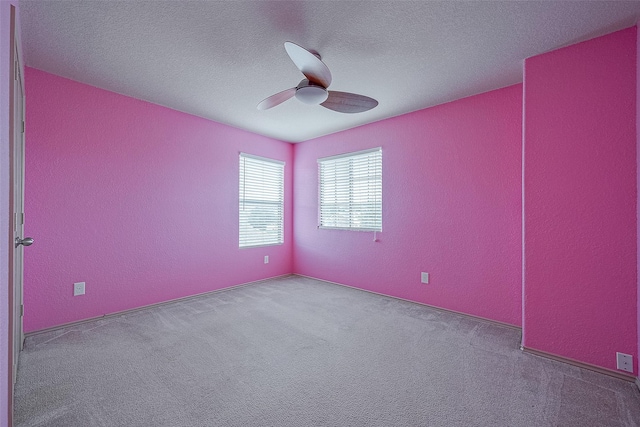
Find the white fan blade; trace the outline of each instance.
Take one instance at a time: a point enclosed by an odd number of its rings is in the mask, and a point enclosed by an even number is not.
[[[328,91],[329,93],[327,100],[320,104],[324,107],[342,113],[358,113],[367,111],[374,108],[378,105],[378,101],[372,98],[361,95],[351,93],[335,91]]]
[[[258,104],[257,107],[258,110],[266,110],[274,107],[293,97],[296,92],[296,88],[291,88],[273,95],[265,99]]]
[[[284,46],[291,59],[297,67],[305,76],[310,82],[320,85],[326,88],[331,84],[332,78],[331,73],[328,68],[319,58],[309,51],[302,47],[292,42],[285,42]]]

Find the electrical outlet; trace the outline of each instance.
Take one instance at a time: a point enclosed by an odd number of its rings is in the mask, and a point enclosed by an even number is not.
[[[269,262],[269,256],[267,255],[268,256],[264,256],[264,264],[268,264]]]
[[[421,283],[428,284],[429,282],[429,273],[425,272],[421,272]]]
[[[75,296],[84,295],[85,293],[85,282],[76,282],[78,283],[74,283],[73,294]]]
[[[618,352],[616,352],[617,369],[632,373],[633,371],[633,356],[631,355],[626,354]]]

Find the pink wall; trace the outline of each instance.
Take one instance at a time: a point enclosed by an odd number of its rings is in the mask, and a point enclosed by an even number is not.
[[[525,93],[525,233],[525,346],[615,370],[615,351],[630,353],[637,360],[637,353],[636,222],[636,28],[625,30],[528,59],[525,63],[524,83]]]
[[[292,145],[55,76],[38,70],[26,68],[26,109],[26,233],[36,241],[25,255],[25,328],[27,332],[158,302],[292,272]],[[240,151],[286,161],[285,210],[285,245],[238,249],[238,156]],[[73,282],[86,281],[86,296],[73,297]],[[263,264],[263,255],[270,255],[270,264]]]
[[[636,24],[636,87],[635,91],[636,95],[636,175],[637,179],[636,184],[636,191],[640,188],[640,175],[637,171],[637,166],[640,165],[640,101],[640,31],[638,31],[638,27]],[[636,272],[637,276],[637,286],[640,286],[640,227],[637,227],[637,235],[636,244],[637,254],[636,258],[637,264]],[[636,288],[637,298],[637,302],[636,307],[638,319],[637,330],[637,334],[640,334],[640,310],[637,309],[640,307],[640,289]],[[640,212],[640,197],[638,197],[638,192],[636,192],[636,200],[637,200],[636,212]],[[638,354],[640,357],[640,336],[637,336]]]
[[[294,269],[297,273],[517,325],[521,323],[521,159],[522,85],[516,85],[298,144],[294,151],[294,228],[295,244]],[[373,242],[373,233],[317,229],[317,158],[377,146],[383,147],[383,232],[378,234],[378,242]],[[430,272],[430,285],[420,284],[420,271]]]

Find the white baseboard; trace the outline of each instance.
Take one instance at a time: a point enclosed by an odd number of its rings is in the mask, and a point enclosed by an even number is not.
[[[569,358],[542,351],[529,348],[522,346],[521,349],[525,352],[538,356],[550,359],[582,368],[627,381],[634,382],[640,387],[638,384],[638,379],[633,375],[620,372],[579,361]]]
[[[491,323],[521,331],[521,327],[507,323],[470,314],[453,310],[432,305],[399,297],[352,286],[340,283],[301,274],[293,273],[292,276],[298,276],[320,281],[361,291],[387,297],[428,307],[433,309],[467,317]]]
[[[294,274],[289,273],[281,275],[267,278],[226,287],[214,290],[172,299],[119,311],[105,314],[98,316],[65,323],[42,329],[25,333],[25,338],[30,336],[65,328],[101,319],[105,319],[130,313],[145,309],[164,305],[179,301],[183,301],[202,296],[230,290],[236,288],[247,286],[274,279],[292,276]]]

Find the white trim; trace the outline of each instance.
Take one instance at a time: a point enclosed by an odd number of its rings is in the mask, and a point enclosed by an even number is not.
[[[383,190],[382,177],[383,173],[382,156],[382,147],[317,159],[318,169],[318,229],[335,229],[351,231],[382,231],[382,194]]]
[[[284,162],[246,154],[241,152],[239,156],[239,179],[238,244],[239,248],[276,245],[284,243],[284,208],[285,186],[284,182],[285,166]]]
[[[522,258],[521,263],[521,323],[523,328],[522,343],[523,346],[526,338],[525,314],[526,306],[525,280],[526,276],[526,249],[525,245],[526,239],[526,233],[525,226],[526,222],[525,211],[525,177],[526,131],[526,123],[525,119],[526,113],[526,105],[525,101],[526,93],[525,87],[526,83],[526,60],[522,60],[523,77],[522,90],[522,116],[521,121],[522,125],[521,146],[521,243],[521,254]]]
[[[620,372],[583,362],[573,359],[539,350],[537,350],[522,346],[521,351],[537,356],[553,360],[575,366],[592,371],[627,381],[632,382],[636,381],[636,379],[633,375]]]
[[[279,243],[273,243],[256,245],[244,246],[239,246],[238,250],[242,250],[254,248],[261,248],[275,246],[283,245],[284,243],[285,242],[281,242]]]
[[[218,289],[171,299],[159,302],[123,310],[105,314],[93,317],[65,323],[42,329],[26,333],[24,337],[28,337],[79,325],[86,323],[133,313],[144,310],[177,302],[185,301],[209,295],[247,286],[254,285],[271,280],[293,276],[290,272],[282,275],[274,276],[249,282],[229,286]]]
[[[425,303],[394,296],[353,286],[314,277],[297,273],[293,273],[292,276],[297,276],[312,279],[330,284],[344,287],[372,294],[395,299],[427,307],[432,309],[457,315],[508,328],[522,332],[522,328],[518,326],[507,323],[478,316],[445,308],[432,305]]]
[[[336,227],[324,226],[318,225],[317,227],[318,229],[337,230],[351,231],[366,232],[374,232],[381,233],[383,229],[379,228],[358,228],[340,227]]]
[[[358,151],[346,153],[335,155],[316,159],[318,163],[325,161],[333,160],[341,158],[354,156],[366,154],[379,151],[383,151],[381,145],[380,147],[369,149]]]
[[[243,152],[239,152],[240,156],[243,157],[249,158],[262,161],[269,162],[281,165],[286,165],[286,162],[279,160],[260,156],[249,154]]]

